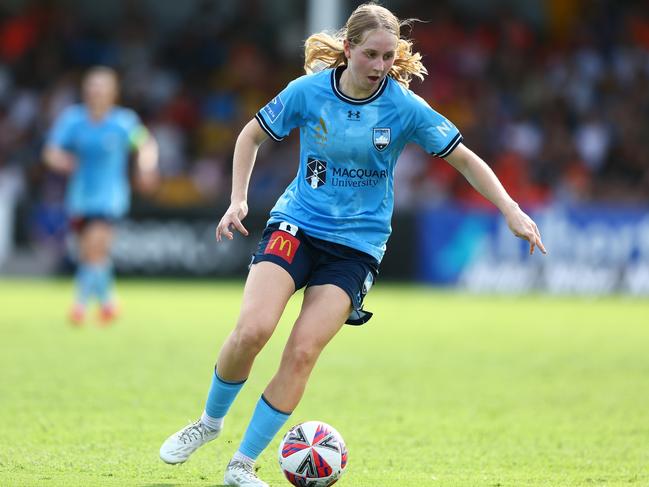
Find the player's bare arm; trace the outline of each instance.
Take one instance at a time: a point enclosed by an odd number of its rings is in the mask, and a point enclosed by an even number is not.
[[[542,241],[538,227],[532,219],[524,212],[520,208],[516,202],[511,198],[489,166],[479,157],[464,145],[460,143],[456,149],[444,159],[463,175],[475,189],[488,199],[499,209],[506,219],[508,225],[513,234],[528,241],[530,245],[530,253],[531,255],[537,246],[543,254],[547,253]]]
[[[54,171],[64,174],[69,174],[76,169],[76,164],[74,156],[70,153],[58,147],[51,145],[47,145],[43,151],[42,157],[47,166]]]
[[[246,237],[249,233],[242,223],[248,212],[247,195],[251,174],[259,147],[268,137],[256,120],[252,118],[243,129],[237,139],[235,146],[233,160],[233,179],[230,205],[221,219],[216,229],[216,240],[220,242],[223,236],[230,240],[234,238],[232,227]]]
[[[159,148],[156,139],[149,133],[137,149],[136,164],[137,169],[136,178],[137,188],[144,193],[152,193],[158,185],[159,181],[159,175],[158,160]]]

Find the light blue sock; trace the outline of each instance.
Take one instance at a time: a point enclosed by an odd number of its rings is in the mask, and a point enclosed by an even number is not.
[[[263,395],[258,402],[239,449],[242,454],[254,460],[256,460],[263,450],[265,449],[288,419],[291,413],[282,412],[272,406]]]
[[[85,307],[88,303],[90,299],[95,293],[95,276],[93,267],[85,264],[79,264],[77,268],[75,279],[76,295],[76,303]]]
[[[104,305],[110,303],[113,297],[113,276],[112,265],[109,263],[94,265],[97,287],[97,297],[101,305]]]
[[[215,367],[211,386],[208,395],[205,407],[205,412],[209,418],[219,419],[224,417],[244,384],[245,380],[238,382],[229,382],[221,379],[218,375]]]

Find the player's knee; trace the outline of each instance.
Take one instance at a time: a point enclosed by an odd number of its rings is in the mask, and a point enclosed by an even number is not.
[[[234,342],[239,350],[257,353],[262,349],[270,337],[270,332],[267,331],[268,327],[266,323],[258,321],[246,321],[244,322],[240,322],[234,332]]]
[[[301,345],[294,346],[287,350],[287,354],[288,362],[293,371],[297,373],[310,371],[315,364],[320,353],[321,349],[314,344],[299,344]]]

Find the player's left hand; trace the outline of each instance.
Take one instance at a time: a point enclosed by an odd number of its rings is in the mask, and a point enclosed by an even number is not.
[[[518,237],[527,240],[530,245],[530,254],[533,254],[536,247],[545,255],[547,252],[542,242],[539,230],[535,222],[524,212],[516,205],[504,214],[508,225],[513,234]]]
[[[136,177],[136,184],[137,188],[141,193],[149,195],[153,193],[157,188],[159,184],[159,175],[158,171],[152,170],[146,171],[138,171]]]

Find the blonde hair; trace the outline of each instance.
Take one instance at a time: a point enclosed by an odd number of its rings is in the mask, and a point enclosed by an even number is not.
[[[377,4],[370,2],[361,5],[351,14],[344,27],[332,35],[323,31],[309,36],[305,42],[305,60],[304,69],[307,74],[346,64],[347,60],[344,53],[343,43],[345,39],[353,46],[359,45],[367,32],[376,29],[383,29],[395,35],[398,39],[394,63],[388,75],[408,89],[413,75],[422,80],[427,71],[421,61],[422,57],[418,52],[412,53],[412,40],[400,38],[401,27],[410,26],[415,19],[400,20],[389,10]]]

